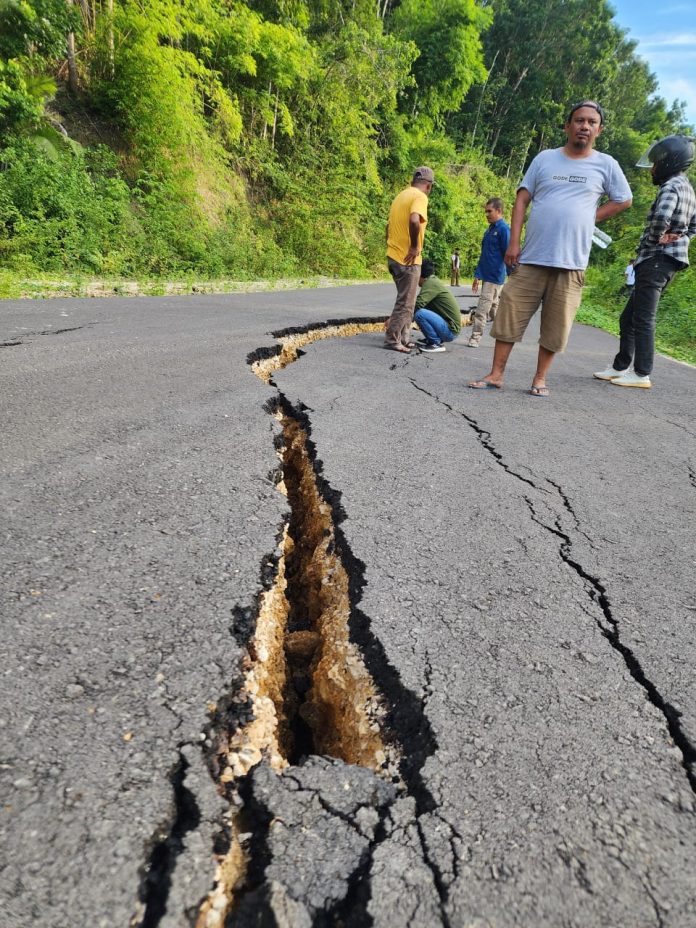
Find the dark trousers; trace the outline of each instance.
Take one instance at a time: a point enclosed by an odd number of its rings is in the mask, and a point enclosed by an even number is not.
[[[663,292],[681,266],[677,261],[666,255],[657,255],[640,262],[635,267],[635,285],[620,318],[620,348],[613,362],[614,370],[625,370],[633,363],[636,374],[643,376],[650,375],[653,367],[656,314],[660,298]]]

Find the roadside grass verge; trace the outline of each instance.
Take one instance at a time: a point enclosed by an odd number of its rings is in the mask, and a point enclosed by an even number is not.
[[[20,276],[9,271],[0,271],[0,299],[35,299],[77,297],[107,297],[184,295],[258,292],[353,285],[380,282],[375,280],[336,278],[321,276],[252,280],[215,279],[203,280],[195,278],[179,279],[136,279],[91,277],[77,274]]]
[[[663,295],[658,309],[656,329],[656,350],[673,358],[696,365],[696,280],[693,270],[689,270],[678,274]],[[585,292],[585,297],[575,320],[580,323],[597,327],[616,335],[619,333],[619,318],[625,305],[625,296],[616,286],[612,289],[606,286],[606,277],[597,280],[597,271],[590,273],[590,283]]]

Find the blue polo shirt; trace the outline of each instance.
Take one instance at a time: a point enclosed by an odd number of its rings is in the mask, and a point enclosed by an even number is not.
[[[509,243],[510,235],[510,228],[502,218],[488,227],[482,238],[481,256],[474,272],[474,278],[495,284],[501,284],[505,282],[507,272],[503,259]]]

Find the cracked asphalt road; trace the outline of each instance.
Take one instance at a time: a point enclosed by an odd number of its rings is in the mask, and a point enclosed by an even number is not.
[[[368,650],[368,667],[392,704],[393,731],[412,761],[404,789],[396,792],[369,773],[315,759],[279,778],[262,769],[250,777],[247,801],[259,822],[250,886],[231,925],[357,925],[465,928],[591,928],[595,926],[692,928],[696,922],[695,844],[696,680],[693,515],[696,508],[695,371],[658,358],[652,391],[618,390],[589,376],[611,358],[616,340],[602,332],[576,327],[568,351],[554,364],[549,400],[528,397],[536,347],[531,337],[512,354],[504,392],[467,391],[466,380],[486,373],[491,351],[453,343],[443,355],[403,357],[380,350],[379,334],[318,342],[265,386],[248,371],[247,356],[284,327],[388,314],[394,294],[389,285],[289,293],[143,300],[5,302],[1,312],[3,613],[2,738],[2,883],[6,925],[189,926],[212,882],[212,850],[224,807],[204,764],[210,705],[239,688],[242,652],[230,630],[233,611],[253,613],[267,578],[288,504],[274,487],[276,425],[263,406],[279,394],[307,415],[322,479],[340,498],[340,532],[357,575],[352,634]],[[157,847],[166,848],[157,880],[144,878]],[[351,801],[336,799],[337,777],[345,777]],[[274,818],[289,819],[281,833],[268,826]]]

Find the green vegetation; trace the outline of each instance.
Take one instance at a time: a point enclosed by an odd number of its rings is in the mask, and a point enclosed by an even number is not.
[[[464,272],[473,270],[485,222],[481,205],[488,196],[501,195],[509,205],[524,167],[540,149],[563,142],[560,130],[567,102],[589,95],[603,100],[609,125],[598,142],[627,168],[654,138],[680,128],[683,110],[655,96],[656,81],[614,20],[605,0],[227,0],[0,0],[0,295],[48,291],[91,292],[94,278],[109,282],[101,290],[133,292],[127,281],[141,281],[137,292],[166,292],[174,286],[206,289],[195,281],[334,277],[356,279],[384,276],[384,224],[389,202],[417,164],[432,164],[440,182],[432,195],[427,250],[444,274],[452,247],[460,247]],[[617,245],[594,258],[593,285],[585,311],[609,325],[616,313],[612,287],[636,243],[653,192],[646,178],[629,171],[638,205],[609,224]],[[664,301],[674,322],[662,327],[663,336],[688,348],[690,274],[681,276]]]
[[[696,331],[694,307],[695,290],[691,271],[677,275],[661,299],[658,310],[656,336],[656,350],[696,365]],[[615,334],[619,333],[619,318],[626,302],[626,294],[622,287],[623,281],[623,269],[614,264],[601,271],[595,268],[589,270],[589,282],[577,320],[582,323],[599,327]]]
[[[587,275],[587,283],[577,320],[582,323],[596,326],[616,334],[619,330],[619,318],[626,302],[626,293],[624,289],[624,271],[629,260],[635,256],[635,250],[644,227],[647,214],[657,189],[653,186],[648,171],[626,170],[634,193],[633,207],[606,224],[605,229],[614,237],[614,244],[604,252],[594,249]],[[656,346],[659,351],[685,361],[696,364],[696,285],[693,268],[677,274],[661,299],[657,315]],[[692,261],[696,261],[696,255],[692,254]]]

